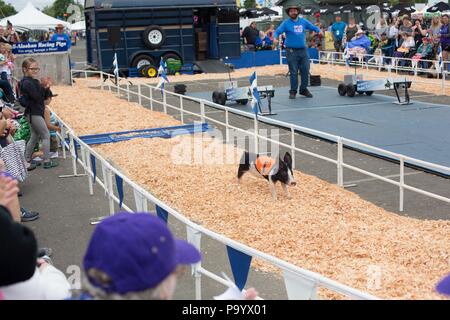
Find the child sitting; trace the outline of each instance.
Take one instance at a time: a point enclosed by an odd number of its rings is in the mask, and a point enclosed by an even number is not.
[[[54,113],[50,111],[49,106],[52,100],[52,98],[58,96],[53,94],[49,87],[45,92],[45,109],[44,116],[46,124],[50,134],[50,158],[58,158],[58,142],[56,132],[61,132],[61,128],[59,126]]]
[[[14,63],[15,57],[12,53],[12,49],[11,45],[4,43],[0,43],[0,78],[3,80],[10,81],[12,76],[12,73],[14,69]]]

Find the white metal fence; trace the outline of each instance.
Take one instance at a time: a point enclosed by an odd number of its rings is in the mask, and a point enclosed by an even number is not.
[[[256,151],[260,140],[278,144],[282,147],[290,149],[295,162],[295,154],[299,153],[308,155],[336,165],[337,171],[337,184],[342,187],[344,183],[344,168],[358,172],[393,185],[399,188],[399,209],[403,212],[404,204],[404,190],[409,190],[450,204],[450,199],[434,193],[411,186],[405,183],[404,178],[405,161],[409,161],[442,171],[450,172],[450,168],[415,159],[341,137],[264,117],[257,117],[262,121],[268,124],[288,129],[291,133],[291,144],[279,142],[260,134],[258,129],[259,123],[254,114],[215,104],[209,101],[172,93],[165,90],[161,100],[156,99],[155,92],[161,97],[161,90],[146,84],[137,84],[137,91],[131,91],[128,83],[124,86],[116,86],[110,81],[104,82],[103,78],[113,79],[111,75],[102,72],[78,70],[72,72],[80,74],[87,78],[94,75],[99,77],[97,85],[103,90],[125,95],[129,101],[132,95],[136,96],[141,104],[145,100],[149,101],[151,110],[158,103],[167,114],[170,108],[178,113],[183,124],[186,116],[192,116],[204,121],[225,127],[226,133],[225,137],[226,143],[230,142],[230,130],[234,130],[248,134],[252,134],[254,138],[253,142]],[[96,180],[106,192],[109,199],[110,214],[115,214],[114,203],[119,203],[119,198],[114,195],[113,184],[113,174],[120,176],[134,191],[137,209],[146,210],[148,201],[166,210],[172,216],[186,225],[189,240],[199,248],[202,233],[220,242],[253,257],[259,258],[286,271],[294,274],[302,280],[312,283],[313,292],[310,297],[316,297],[316,291],[318,287],[323,287],[339,293],[351,298],[362,299],[376,299],[376,297],[341,284],[313,272],[308,271],[254,249],[209,230],[190,221],[180,213],[158,199],[132,181],[104,159],[75,135],[72,129],[60,118],[63,129],[60,138],[69,137],[70,144],[63,142],[72,155],[73,167],[73,174],[77,175],[75,151],[75,142],[80,145],[81,156],[78,160],[88,177],[89,191],[93,194],[93,169],[89,158],[93,156],[102,167],[103,181],[97,175]],[[344,161],[343,151],[345,146],[358,147],[370,151],[387,155],[399,161],[399,167],[400,181],[395,181],[349,164]],[[333,159],[298,147],[295,142],[295,132],[301,132],[316,136],[324,137],[337,143],[337,158]],[[201,299],[201,274],[225,285],[227,281],[198,265],[192,268],[196,286],[196,298]],[[230,114],[239,115],[253,120],[253,131],[249,131],[229,124]],[[205,111],[206,106],[222,110],[225,114],[225,120],[221,121],[210,117]],[[187,101],[195,102],[199,108],[198,112],[187,111],[184,106]],[[179,102],[178,106],[168,103],[168,96]],[[125,209],[131,211],[130,207],[124,204]],[[143,94],[144,88],[148,91],[148,95]]]
[[[450,77],[450,73],[447,69],[450,61],[444,61],[444,67],[441,71],[437,60],[428,60],[424,59],[419,61],[409,58],[401,58],[397,57],[381,56],[370,54],[364,54],[360,55],[355,55],[351,62],[351,66],[347,66],[346,74],[351,72],[351,68],[359,66],[358,73],[367,73],[371,70],[378,71],[385,70],[388,77],[396,75],[400,72],[411,72],[415,83],[421,83],[428,84],[433,81],[440,86],[442,94],[446,94],[446,90],[450,89]],[[313,61],[326,64],[346,66],[346,60],[343,52],[323,51],[319,51],[319,59],[310,59]],[[441,79],[435,80],[426,80],[418,75],[423,74],[430,74]],[[280,50],[280,65],[285,64],[286,55],[284,50]],[[383,78],[387,75],[379,74],[375,74],[371,73],[370,76],[374,78]]]

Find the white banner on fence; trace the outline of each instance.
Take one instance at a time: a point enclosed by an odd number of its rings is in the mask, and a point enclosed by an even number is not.
[[[198,250],[200,250],[201,238],[201,233],[198,231],[194,229],[189,226],[186,226],[187,234],[187,241],[191,244],[195,246]]]
[[[316,290],[317,292],[317,287],[314,281],[306,279],[306,278],[295,273],[287,270],[283,270],[285,284],[289,300],[313,300],[317,299]]]
[[[138,190],[134,189],[133,188],[136,207],[136,211],[139,212],[148,212],[147,200]]]

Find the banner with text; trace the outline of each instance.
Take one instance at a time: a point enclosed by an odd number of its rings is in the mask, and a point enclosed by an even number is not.
[[[49,41],[44,42],[25,42],[14,44],[12,50],[13,54],[32,54],[53,53],[63,53],[68,51],[68,45],[66,41],[54,41],[56,42]]]

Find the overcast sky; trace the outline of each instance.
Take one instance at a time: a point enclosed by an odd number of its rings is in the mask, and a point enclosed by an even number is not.
[[[7,0],[4,2],[12,4],[15,7],[16,11],[20,11],[23,7],[25,7],[28,2],[30,2],[36,7],[39,9],[43,9],[46,5],[50,5],[55,1],[53,0]],[[78,0],[78,2],[83,3],[84,3],[84,1]]]
[[[30,2],[36,7],[40,9],[44,8],[46,5],[50,5],[55,1],[53,0],[7,0],[4,2],[12,4],[15,7],[16,11],[19,11],[25,7],[28,2]]]

